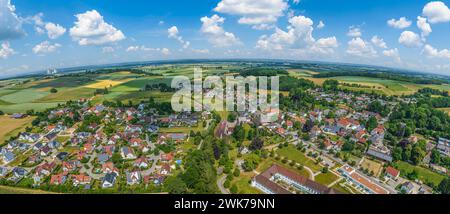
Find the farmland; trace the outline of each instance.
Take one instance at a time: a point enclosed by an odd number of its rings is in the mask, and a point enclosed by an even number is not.
[[[17,134],[22,131],[24,131],[25,127],[31,124],[31,122],[34,118],[33,117],[29,117],[21,119],[13,119],[8,116],[3,115],[5,116],[0,116],[0,124],[2,124],[2,129],[0,129],[0,144],[4,143],[6,139]]]
[[[450,91],[450,84],[434,85],[418,84],[407,82],[377,78],[360,76],[344,76],[325,78],[314,78],[313,75],[316,74],[315,72],[306,70],[289,70],[290,76],[300,78],[304,78],[313,81],[316,85],[321,85],[328,79],[333,79],[339,81],[341,84],[344,83],[348,85],[342,85],[341,88],[351,90],[369,92],[373,92],[381,94],[390,95],[409,95],[414,93],[418,91],[419,89],[427,87],[440,90]],[[353,83],[358,85],[361,87],[354,86],[353,87]]]

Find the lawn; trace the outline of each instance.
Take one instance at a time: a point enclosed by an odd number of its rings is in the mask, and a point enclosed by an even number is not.
[[[280,155],[287,158],[287,159],[292,160],[298,163],[308,167],[315,172],[320,171],[323,167],[315,163],[315,161],[309,158],[304,154],[298,150],[292,145],[287,146],[289,147],[283,147],[282,149],[278,149],[276,152]]]
[[[361,194],[361,193],[352,187],[347,185],[346,186],[345,180],[343,180],[339,182],[332,186],[332,188],[338,190],[343,193],[348,194]]]
[[[200,120],[200,122],[198,122],[198,126],[188,127],[178,127],[164,128],[160,128],[159,132],[162,133],[184,133],[189,134],[191,130],[192,131],[196,132],[203,131],[203,124]]]
[[[237,186],[239,195],[240,194],[261,194],[261,191],[251,186],[251,180],[254,175],[255,177],[255,174],[253,173],[241,173],[241,175],[233,180],[232,185],[234,184]]]
[[[428,169],[419,166],[415,166],[408,163],[406,162],[400,161],[395,163],[396,168],[400,170],[402,176],[406,176],[407,174],[412,172],[413,170],[417,170],[417,171],[419,175],[419,179],[425,182],[431,182],[435,185],[438,186],[443,179],[445,179],[445,176],[434,172]]]
[[[298,168],[290,166],[289,164],[284,164],[280,161],[276,160],[272,158],[267,158],[260,163],[257,169],[258,172],[262,173],[273,165],[276,164],[284,167],[289,169],[293,171],[299,175],[309,178],[311,177],[310,173],[306,170],[305,169],[299,170]]]
[[[315,176],[315,181],[323,185],[329,186],[327,185],[329,185],[338,179],[340,178],[332,172],[328,172],[326,173],[320,173],[319,175]]]
[[[5,116],[0,116],[0,124],[2,124],[2,128],[0,130],[0,144],[3,144],[9,137],[17,135],[19,132],[24,131],[25,127],[29,125],[31,125],[31,123],[34,119],[34,117],[29,117],[21,119],[12,119],[8,116],[4,115]]]

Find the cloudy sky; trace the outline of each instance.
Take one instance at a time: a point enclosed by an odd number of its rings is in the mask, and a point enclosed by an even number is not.
[[[380,0],[372,1],[350,0],[195,0],[186,1],[176,0],[157,1],[137,0],[0,0],[0,76],[7,76],[51,68],[135,61],[171,59],[214,58],[264,58],[326,61],[369,64],[411,69],[450,75],[450,1],[428,1]]]

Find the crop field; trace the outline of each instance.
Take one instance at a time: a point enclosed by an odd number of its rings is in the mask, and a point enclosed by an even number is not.
[[[16,187],[0,186],[0,194],[56,194],[54,193],[41,190],[29,189]]]
[[[30,125],[34,118],[35,117],[29,117],[21,119],[13,119],[6,115],[2,115],[4,116],[0,116],[0,124],[2,124],[2,129],[0,129],[0,144],[4,144],[5,140],[12,136],[13,136],[24,130],[26,126]]]
[[[131,80],[132,79],[127,79],[119,81],[117,80],[113,80],[107,79],[109,80],[99,80],[94,83],[84,86],[84,87],[88,88],[97,89],[110,88],[121,84],[127,82]]]

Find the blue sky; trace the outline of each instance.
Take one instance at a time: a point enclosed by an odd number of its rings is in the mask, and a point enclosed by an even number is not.
[[[189,1],[173,0],[160,1],[138,0],[63,0],[44,0],[38,2],[34,0],[0,0],[0,76],[7,76],[51,68],[135,61],[170,59],[212,58],[264,58],[326,61],[369,64],[418,70],[450,75],[450,16],[449,1],[428,1],[380,0],[372,1],[350,0],[341,1],[335,0],[196,0]]]

